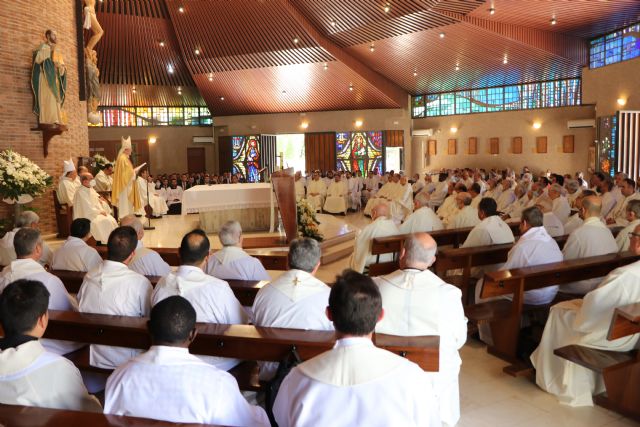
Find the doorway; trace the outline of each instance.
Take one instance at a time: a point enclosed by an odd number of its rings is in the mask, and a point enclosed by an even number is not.
[[[187,168],[189,174],[196,173],[200,173],[205,172],[206,167],[205,164],[205,147],[194,147],[192,148],[187,148]]]
[[[385,171],[393,170],[396,172],[403,170],[404,166],[403,147],[385,147]]]

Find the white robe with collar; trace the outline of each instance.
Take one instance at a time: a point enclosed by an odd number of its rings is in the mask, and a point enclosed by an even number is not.
[[[602,205],[601,216],[602,218],[606,218],[613,209],[618,201],[616,195],[613,191],[609,191],[602,195],[601,196]]]
[[[581,195],[583,190],[582,188],[578,188],[574,193],[568,193],[566,197],[567,197],[567,201],[568,201],[571,208],[573,208],[575,204],[576,199]]]
[[[618,252],[618,247],[612,233],[600,219],[599,217],[590,217],[585,220],[583,225],[572,232],[567,240],[562,251],[565,260],[578,259]],[[563,286],[561,291],[572,294],[583,295],[592,290],[599,284],[602,278],[596,278],[571,283]]]
[[[560,402],[573,406],[593,406],[592,395],[605,391],[602,377],[595,372],[553,354],[555,349],[568,345],[576,344],[588,347],[613,351],[626,351],[636,348],[639,334],[628,336],[612,341],[606,339],[615,308],[640,301],[640,261],[612,271],[596,289],[586,294],[584,298],[563,302],[552,306],[539,347],[531,356],[531,360],[536,370],[536,383],[544,390],[557,396]]]
[[[566,223],[571,213],[571,208],[567,199],[565,196],[560,196],[552,201],[552,210],[554,213],[560,220],[563,224]]]
[[[400,185],[398,188],[397,198],[390,204],[390,206],[392,217],[401,221],[408,215],[410,215],[413,211],[413,193],[409,184],[405,184],[404,186]]]
[[[105,210],[100,201],[99,196],[94,189],[82,186],[75,192],[73,214],[74,219],[81,218],[85,218],[91,220],[91,233],[96,240],[104,243],[107,242],[110,234],[118,225],[117,221]]]
[[[105,260],[101,265],[87,273],[78,294],[80,312],[126,316],[145,317],[150,314],[150,297],[152,290],[151,284],[147,278],[131,270],[123,263]],[[120,347],[112,347],[100,345],[91,345],[90,352],[90,364],[99,368],[113,369],[140,353],[140,350]]]
[[[101,413],[102,409],[97,399],[88,393],[78,369],[67,359],[59,355],[47,351],[41,341],[35,340],[0,352],[0,403],[10,405],[19,405],[78,411],[96,412]]]
[[[498,244],[513,243],[515,239],[512,231],[508,224],[502,220],[499,216],[494,215],[484,219],[474,227],[461,247],[464,248],[473,247],[494,245]]]
[[[62,177],[59,182],[57,190],[57,194],[58,200],[60,204],[66,204],[69,206],[73,206],[74,202],[75,193],[81,186],[79,179],[73,180],[67,177]]]
[[[158,253],[150,249],[145,248],[142,241],[138,239],[138,241],[134,256],[129,264],[129,268],[136,273],[146,276],[165,276],[171,272],[171,267],[162,258]]]
[[[422,271],[406,269],[372,279],[379,287],[383,302],[384,318],[376,325],[376,332],[400,336],[440,335],[440,365],[438,374],[427,374],[433,377],[440,403],[440,414],[442,421],[452,426],[456,424],[460,416],[458,377],[461,363],[461,359],[458,352],[467,339],[467,322],[461,302],[461,292],[458,288],[446,283],[429,270]]]
[[[371,247],[373,238],[386,237],[400,234],[399,229],[392,220],[382,217],[378,217],[375,221],[368,225],[358,233],[355,239],[355,243],[354,252],[350,261],[350,267],[356,271],[362,273],[365,267],[372,263],[376,263],[376,257],[371,254]],[[384,254],[380,256],[380,262],[393,261],[393,254]]]
[[[448,183],[445,179],[445,181],[439,182],[435,185],[435,189],[430,193],[429,206],[433,209],[440,206],[443,202],[447,196],[448,187]],[[425,189],[429,188],[427,186]]]
[[[327,191],[327,187],[321,179],[316,180],[311,180],[307,188],[307,200],[316,211],[321,210],[324,203],[324,199]]]
[[[227,282],[215,278],[206,274],[199,267],[181,265],[176,272],[172,272],[160,280],[153,291],[151,299],[153,305],[171,296],[180,295],[189,301],[193,306],[197,315],[197,322],[227,324],[244,324],[248,323],[248,317]],[[210,356],[199,356],[202,360],[223,370],[229,370],[241,361],[234,359]]]
[[[556,216],[554,212],[550,211],[552,212],[547,212],[543,214],[543,225],[546,230],[551,237],[556,237],[561,236],[565,234],[564,227],[562,221]]]
[[[584,222],[580,217],[578,213],[577,213],[573,215],[572,215],[564,225],[564,234],[570,234],[576,229],[580,227]]]
[[[616,225],[621,226],[627,226],[628,222],[626,218],[626,208],[629,202],[633,200],[640,200],[640,193],[634,192],[633,194],[625,198],[622,202],[618,202],[615,206],[607,216],[607,219],[613,219]]]
[[[138,192],[141,203],[141,208],[136,214],[145,215],[144,207],[148,204],[151,207],[153,216],[160,216],[166,214],[168,211],[168,207],[165,199],[158,194],[154,184],[147,181],[142,177],[139,176],[135,179],[138,186]]]
[[[470,205],[469,206],[465,206],[454,215],[451,220],[447,226],[447,229],[453,229],[470,227],[474,227],[481,222],[478,216],[478,209]]]
[[[304,183],[302,179],[300,179],[294,182],[296,200],[298,201],[304,198],[305,196],[305,187]]]
[[[399,184],[389,181],[382,186],[377,192],[374,197],[370,197],[367,202],[365,206],[364,213],[366,215],[370,215],[372,210],[378,205],[384,203],[388,204],[395,199],[395,194],[399,185]]]
[[[16,280],[23,279],[33,280],[41,282],[47,289],[50,295],[48,309],[51,310],[74,311],[78,311],[78,305],[74,297],[70,295],[64,285],[59,278],[48,272],[37,262],[31,259],[16,259],[3,269],[0,275],[0,295],[5,287]],[[83,345],[68,341],[45,339],[41,339],[42,345],[49,351],[53,353],[62,355],[76,350]]]
[[[181,203],[183,195],[183,191],[182,187],[178,186],[175,188],[169,187],[165,189],[165,194],[166,202],[167,206],[170,206],[174,204]]]
[[[516,201],[517,197],[515,193],[511,188],[506,190],[502,191],[496,200],[497,205],[497,209],[499,212],[503,212],[512,204]]]
[[[247,426],[270,426],[267,416],[262,408],[248,404],[239,389],[236,380],[229,374],[203,362],[193,355],[185,348],[162,346],[152,346],[148,351],[120,366],[108,379],[105,394],[105,413],[147,418],[179,423],[187,423]]]
[[[451,195],[447,196],[437,211],[438,216],[443,219],[444,224],[448,224],[449,218],[457,213],[458,209],[456,201],[457,192],[455,190]]]
[[[640,225],[640,219],[637,219],[628,224],[625,228],[620,231],[616,237],[616,243],[620,252],[628,251],[630,243],[629,237],[629,233],[634,231],[637,226]]]
[[[96,174],[95,178],[96,184],[95,189],[99,192],[111,192],[112,187],[113,183],[113,179],[112,175],[106,175],[102,169]]]
[[[427,232],[439,230],[442,230],[444,227],[440,219],[432,209],[427,206],[425,206],[416,210],[400,225],[399,230],[401,234],[408,234],[420,232]]]
[[[246,253],[242,248],[234,246],[227,246],[210,256],[205,270],[207,274],[223,280],[270,280],[271,278],[260,261]]]
[[[346,213],[347,209],[348,188],[345,182],[341,180],[338,182],[332,181],[327,190],[326,197],[323,210],[332,213]]]
[[[503,213],[507,215],[513,219],[521,219],[522,211],[526,208],[529,201],[527,194],[525,194],[518,199],[504,210]]]
[[[303,363],[294,368],[282,383],[274,405],[275,419],[280,427],[331,426],[335,427],[360,426],[413,426],[440,427],[441,423],[432,384],[426,373],[413,363],[385,350],[377,348],[367,338],[345,338],[337,341],[333,349]],[[338,412],[326,408],[340,408]]]
[[[292,269],[284,273],[274,281],[262,287],[256,296],[252,309],[253,315],[253,323],[257,326],[287,328],[311,330],[333,330],[333,324],[328,319],[325,312],[328,302],[330,288],[324,283],[305,271]],[[260,379],[269,380],[274,376],[279,363],[262,362],[260,366]]]
[[[0,240],[0,266],[6,266],[17,259],[13,242],[15,235],[20,228],[15,228],[12,230],[7,232]],[[38,262],[43,266],[47,265],[51,265],[53,258],[53,253],[46,241],[42,241],[42,254]]]
[[[83,240],[79,238],[70,236],[66,240],[63,245],[54,252],[51,268],[55,270],[64,270],[86,272],[95,268],[102,263],[102,259],[95,248],[91,247]]]

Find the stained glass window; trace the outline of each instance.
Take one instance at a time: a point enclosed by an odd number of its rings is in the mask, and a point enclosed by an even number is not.
[[[426,116],[436,116],[440,115],[440,94],[433,94],[431,95],[425,95]]]
[[[597,169],[600,171],[613,177],[616,173],[617,155],[617,116],[599,117],[598,136],[598,140],[596,141],[597,153]]]
[[[383,139],[382,132],[378,131],[370,131],[368,132],[342,132],[336,134],[336,148],[337,166],[338,170],[349,171],[361,171],[366,178],[368,172],[376,169],[381,172],[383,169]]]
[[[504,102],[504,98],[503,87],[498,87],[494,88],[487,88],[487,112],[499,111],[503,111]]]
[[[191,125],[198,125],[199,123],[199,108],[197,107],[187,107],[185,108],[184,109],[184,125],[190,126]]]
[[[249,182],[259,182],[260,156],[260,149],[259,136],[252,135],[250,136],[238,136],[232,137],[232,174],[240,174],[242,178]]]
[[[516,86],[508,86],[504,88],[504,110],[518,110],[522,108],[521,101],[521,89],[522,89],[520,85]]]
[[[456,107],[456,114],[467,114],[471,112],[470,91],[460,91],[456,93],[455,97]]]
[[[425,113],[425,106],[424,102],[425,102],[424,96],[415,96],[413,102],[413,117],[424,117]]]
[[[153,110],[153,117],[154,125],[166,126],[168,123],[168,108],[166,107],[154,107]]]
[[[100,107],[101,117],[101,123],[95,126],[112,127],[140,127],[161,125],[166,126],[189,126],[212,125],[213,121],[209,109],[205,107],[126,107],[107,106]]]
[[[487,89],[477,89],[472,91],[471,92],[472,96],[471,101],[471,112],[476,113],[482,113],[487,111],[486,106],[487,108]]]
[[[200,107],[200,124],[203,125],[212,125],[213,123],[212,116],[210,110],[206,107]]]
[[[152,126],[152,108],[146,107],[137,107],[136,110],[137,118],[136,122],[137,126]]]
[[[634,24],[623,29],[591,40],[589,56],[591,68],[598,68],[607,65],[635,58],[640,56],[640,37],[637,36],[640,31],[640,24]]]
[[[103,115],[102,122],[103,126],[116,127],[120,127],[135,126],[135,107],[124,107],[122,108],[116,108],[106,109],[102,111]]]

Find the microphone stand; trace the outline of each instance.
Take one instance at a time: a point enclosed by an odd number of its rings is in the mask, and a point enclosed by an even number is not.
[[[151,206],[150,205],[149,184],[148,180],[145,179],[145,183],[147,191],[147,206],[148,206],[151,213],[149,213],[145,212],[148,220],[148,225],[144,226],[143,229],[146,230],[155,230],[156,227],[152,226],[151,223],[151,218],[152,214],[151,214],[153,211]]]

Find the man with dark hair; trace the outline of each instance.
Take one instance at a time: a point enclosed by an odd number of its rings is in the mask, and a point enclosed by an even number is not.
[[[103,169],[98,172],[95,177],[96,184],[95,189],[98,192],[111,192],[113,183],[113,172],[114,172],[112,164],[106,164]]]
[[[128,266],[134,256],[137,243],[137,235],[133,228],[125,226],[116,228],[109,236],[107,248],[108,252],[107,259],[96,268],[88,272],[78,293],[80,312],[143,317],[148,315],[150,310],[150,297],[152,290],[151,284],[147,278],[129,269]],[[120,347],[112,347],[97,345],[91,345],[90,352],[90,362],[92,366],[108,369],[114,368],[140,353],[139,350]]]
[[[485,246],[499,244],[513,243],[515,239],[510,227],[499,216],[497,210],[497,203],[493,198],[485,197],[480,201],[478,209],[478,216],[480,223],[475,226],[470,233],[462,246],[463,248]]]
[[[49,291],[40,281],[21,279],[8,285],[0,296],[0,321],[5,335],[0,341],[0,404],[21,405],[82,411],[101,412],[100,404],[96,398],[88,394],[78,370],[69,360],[56,354],[48,352],[39,339],[43,336],[48,322]]]
[[[471,206],[476,209],[477,209],[482,198],[482,189],[481,185],[477,182],[475,182],[470,186],[469,191],[470,196],[471,195],[472,199]]]
[[[62,246],[54,252],[53,257],[52,268],[56,270],[64,270],[86,272],[93,269],[102,263],[102,259],[94,247],[88,246],[87,242],[91,237],[90,229],[91,223],[87,218],[76,218],[71,225],[70,235]]]
[[[189,232],[183,237],[179,251],[181,264],[177,271],[171,272],[160,280],[156,286],[151,297],[152,305],[155,305],[167,298],[176,295],[184,297],[194,305],[197,315],[197,322],[228,324],[244,324],[248,322],[248,317],[227,282],[208,275],[203,270],[207,263],[209,257],[210,243],[205,232],[199,229]],[[239,363],[240,360],[209,356],[201,356],[202,360],[224,370],[229,370]]]
[[[383,318],[382,299],[379,291],[371,278],[350,270],[337,277],[330,293],[326,316],[333,322],[336,332],[336,343],[333,350],[328,351],[295,367],[284,380],[279,390],[274,406],[274,415],[279,427],[303,425],[350,425],[441,426],[433,387],[426,373],[414,363],[387,351],[375,347],[371,340],[377,322]],[[340,408],[339,414],[326,408]]]
[[[151,311],[148,327],[152,344],[149,350],[117,368],[107,381],[105,396],[105,413],[149,418],[177,423],[193,423],[247,426],[270,426],[266,414],[262,408],[248,404],[240,392],[236,381],[231,375],[204,362],[189,353],[188,347],[196,336],[196,311],[188,300],[180,296],[171,296],[156,304]]]
[[[637,192],[635,183],[632,179],[626,178],[620,180],[619,188],[621,196],[614,207],[606,218],[607,224],[612,225],[614,224],[620,226],[626,227],[629,223],[626,218],[626,208],[628,203],[633,200],[640,200],[640,193]]]
[[[37,261],[41,257],[42,247],[42,242],[39,230],[29,228],[22,228],[15,234],[13,243],[18,258],[5,267],[0,275],[0,293],[9,284],[20,279],[26,279],[41,282],[46,288],[50,294],[49,303],[49,310],[77,310],[77,304],[74,298],[70,296],[65,287],[59,278],[45,270]],[[43,340],[43,345],[50,351],[57,354],[66,354],[77,349],[78,345],[67,341],[49,340]]]
[[[137,243],[134,256],[129,265],[130,269],[140,274],[147,276],[164,276],[172,270],[168,263],[163,260],[159,253],[143,246],[143,238],[145,233],[143,223],[134,215],[128,215],[121,219],[121,226],[128,226],[132,228],[136,231],[137,239]]]
[[[289,250],[289,270],[273,281],[261,288],[256,297],[252,308],[253,316],[253,323],[258,326],[316,330],[333,330],[333,326],[324,313],[328,300],[330,289],[326,284],[314,277],[320,267],[321,249],[319,243],[315,240],[308,238],[300,238],[292,241]],[[278,363],[260,363],[260,379],[271,379],[275,373]]]

